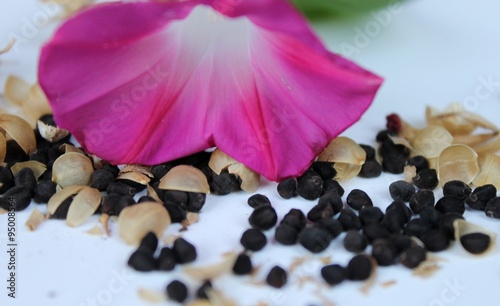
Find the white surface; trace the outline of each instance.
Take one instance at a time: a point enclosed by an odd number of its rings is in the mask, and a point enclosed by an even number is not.
[[[494,0],[469,1],[461,0],[415,0],[391,12],[382,24],[372,15],[351,21],[315,23],[318,32],[332,50],[342,50],[346,43],[360,49],[351,57],[366,67],[384,76],[386,80],[373,105],[359,123],[344,133],[362,143],[374,144],[375,133],[384,127],[386,114],[396,112],[416,126],[423,124],[425,104],[442,108],[452,101],[458,101],[498,124],[500,111],[500,84],[495,84],[489,90],[479,89],[484,79],[500,80],[500,40],[498,36],[500,3]],[[132,249],[121,242],[114,230],[111,238],[99,238],[83,233],[97,222],[96,217],[75,229],[69,228],[61,221],[46,222],[33,233],[26,230],[24,223],[35,204],[17,215],[17,239],[18,243],[17,266],[17,299],[6,298],[6,215],[0,216],[0,305],[150,305],[138,299],[137,288],[163,291],[169,281],[179,278],[187,282],[192,294],[199,284],[180,274],[180,267],[173,273],[135,273],[125,265]],[[243,305],[256,305],[258,301],[271,305],[323,305],[317,290],[339,305],[472,305],[479,302],[483,305],[496,305],[495,291],[500,285],[500,263],[497,252],[482,259],[466,257],[456,246],[438,255],[447,260],[439,264],[443,268],[429,279],[414,278],[407,268],[400,266],[379,269],[377,283],[367,296],[360,293],[361,283],[346,282],[334,288],[308,283],[300,289],[296,284],[297,275],[309,275],[319,280],[320,257],[331,256],[333,263],[346,264],[352,255],[342,249],[342,236],[333,241],[329,248],[298,269],[284,289],[278,290],[250,285],[247,277],[228,276],[215,280],[215,286]],[[197,246],[200,265],[218,261],[223,252],[240,249],[239,237],[248,226],[247,219],[252,210],[246,203],[249,194],[239,193],[224,197],[209,196],[199,222],[182,235]],[[36,1],[2,0],[0,4],[0,45],[6,45],[9,32],[24,36],[26,41],[18,40],[17,49],[0,57],[0,84],[4,82],[7,74],[16,73],[34,82],[39,47],[55,27],[53,23],[33,28],[29,38],[26,34],[27,22],[45,11]],[[264,250],[253,255],[254,264],[261,267],[257,279],[262,280],[272,265],[288,266],[294,257],[306,256],[308,252],[300,246],[284,247],[272,242],[273,230],[266,233],[271,241]],[[388,184],[402,176],[386,174],[377,179],[357,179],[343,183],[346,193],[357,186],[367,191],[377,205],[384,209],[391,201],[388,191]],[[275,183],[265,182],[258,192],[269,196],[281,218],[292,207],[307,211],[316,203],[301,199],[283,200],[278,197]],[[486,218],[483,213],[467,211],[465,217],[500,234],[500,221]],[[361,45],[354,42],[359,30],[368,27],[374,35]],[[396,280],[394,287],[382,288],[379,283]],[[179,226],[171,226],[166,234],[178,234]]]

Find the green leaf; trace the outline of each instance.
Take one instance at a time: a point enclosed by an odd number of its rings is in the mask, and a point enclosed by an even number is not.
[[[291,0],[297,7],[299,9],[310,18],[322,18],[334,16],[335,17],[346,17],[363,13],[378,9],[382,7],[403,1],[403,0]]]

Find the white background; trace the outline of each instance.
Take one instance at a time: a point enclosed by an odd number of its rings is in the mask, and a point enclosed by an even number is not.
[[[375,15],[369,15],[353,20],[316,22],[314,26],[321,37],[332,50],[344,53],[365,67],[382,75],[386,80],[373,105],[360,121],[344,134],[360,142],[374,145],[375,132],[384,128],[386,114],[396,112],[415,126],[424,125],[424,111],[426,103],[441,108],[454,101],[461,102],[469,109],[481,114],[499,125],[500,103],[500,84],[495,83],[486,91],[482,80],[500,81],[500,17],[500,2],[493,0],[415,0]],[[6,298],[6,215],[0,216],[0,305],[149,305],[138,298],[137,288],[145,288],[160,291],[175,277],[187,282],[192,293],[200,283],[181,274],[179,268],[173,273],[135,273],[125,265],[133,249],[124,244],[114,232],[111,238],[94,237],[83,233],[98,222],[95,217],[76,229],[69,228],[61,221],[44,222],[36,232],[28,232],[23,224],[35,206],[42,211],[46,207],[33,205],[18,214],[17,299]],[[290,277],[290,282],[283,290],[251,285],[248,278],[229,275],[214,281],[215,287],[243,305],[256,305],[258,301],[271,305],[323,305],[318,292],[338,305],[497,305],[497,289],[500,285],[500,263],[498,251],[482,259],[468,257],[456,246],[437,255],[445,259],[440,264],[442,269],[429,279],[415,278],[407,268],[400,266],[379,269],[377,282],[368,295],[360,294],[361,283],[346,282],[334,288],[308,283],[302,287],[297,286],[297,276],[309,275],[319,280],[320,257],[331,256],[333,263],[346,264],[352,255],[343,250],[341,236],[324,252],[314,257]],[[31,27],[33,20],[54,13],[33,0],[28,1],[0,0],[0,46],[8,43],[8,35],[17,34],[16,50],[0,57],[0,84],[4,84],[7,74],[17,74],[33,82],[36,78],[36,64],[40,45],[49,37],[56,25],[52,23]],[[248,225],[247,219],[252,210],[246,203],[249,194],[239,193],[224,197],[209,196],[199,222],[182,235],[197,246],[199,255],[198,265],[217,262],[223,252],[240,249],[239,238]],[[270,241],[264,250],[253,255],[254,264],[261,267],[256,279],[262,280],[272,265],[288,266],[293,258],[309,254],[301,246],[283,247],[272,241],[273,231],[266,232]],[[346,193],[355,188],[365,189],[377,205],[384,208],[391,202],[387,186],[402,176],[386,174],[377,179],[357,179],[343,183]],[[285,201],[278,197],[275,183],[264,182],[258,192],[268,195],[281,218],[291,208],[301,208],[306,212],[316,203],[300,199]],[[483,213],[467,211],[465,217],[500,234],[500,220],[486,218]],[[165,235],[178,234],[179,226],[171,226]],[[396,284],[385,289],[379,284],[394,280]],[[345,51],[348,44],[355,52],[350,55]]]

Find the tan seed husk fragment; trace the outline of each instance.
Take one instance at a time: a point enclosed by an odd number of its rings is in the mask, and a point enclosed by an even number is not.
[[[185,305],[188,306],[212,306],[214,305],[207,300],[205,299],[197,299]]]
[[[78,226],[82,224],[95,213],[99,206],[101,202],[101,195],[98,189],[87,187],[85,187],[75,196],[69,208],[67,215],[66,222],[68,226],[74,227]]]
[[[479,157],[479,163],[480,171],[478,175],[474,179],[472,183],[476,186],[482,186],[488,184],[492,184],[498,189],[500,189],[500,171],[499,173],[500,165],[500,156],[492,154],[486,154]]]
[[[108,224],[110,216],[106,213],[102,213],[100,217],[99,216],[99,221],[102,225],[104,229],[106,235],[109,236],[110,236],[109,224]]]
[[[441,152],[442,151],[453,143],[453,137],[445,128],[438,126],[430,126],[420,130],[410,141],[410,145],[413,147],[412,156],[421,155],[427,158],[431,158],[438,157]]]
[[[336,138],[332,140],[325,150],[318,156],[318,161],[325,161],[335,163],[343,163],[357,165],[362,166],[366,159],[366,152],[360,145],[350,138],[341,136]]]
[[[164,303],[167,301],[167,297],[162,293],[148,289],[143,288],[139,288],[138,293],[139,297],[143,300],[150,303]]]
[[[56,211],[59,206],[68,198],[74,195],[75,195],[81,190],[87,186],[69,186],[55,193],[49,200],[47,204],[47,211],[49,215],[53,215]]]
[[[414,165],[408,165],[404,167],[404,178],[406,182],[412,183],[412,179],[416,176],[417,173],[416,168]]]
[[[47,170],[46,165],[40,162],[33,160],[29,160],[31,161],[22,162],[18,162],[14,164],[11,168],[11,170],[14,176],[16,176],[19,171],[25,168],[30,168],[33,172],[37,180],[46,170]]]
[[[29,123],[25,120],[20,117],[4,113],[0,115],[0,128],[2,128],[10,138],[14,140],[23,150],[26,154],[30,154],[36,150],[36,141],[34,133]],[[8,137],[5,138],[8,140]]]
[[[46,221],[46,216],[37,209],[35,208],[30,215],[25,224],[27,227],[29,231],[34,231],[45,219]]]
[[[57,158],[53,165],[52,174],[52,180],[63,188],[76,185],[89,185],[91,181],[91,177],[93,172],[93,165],[89,158],[82,154],[74,152],[66,153]]]
[[[258,189],[260,182],[260,175],[254,171],[251,170],[243,164],[239,162],[225,153],[219,149],[215,149],[212,153],[209,162],[209,166],[215,173],[219,175],[222,171],[227,170],[230,174],[234,174],[238,176],[242,180],[241,189],[248,192],[253,193]]]
[[[478,154],[487,153],[495,153],[500,151],[500,134],[495,135],[495,136],[488,140],[478,144],[474,144],[472,147]]]
[[[96,224],[90,229],[85,232],[86,233],[93,236],[103,236],[105,234],[103,230]]]
[[[160,203],[163,203],[163,200],[161,200],[156,191],[152,186],[148,184],[147,187],[147,195],[151,197],[156,201]]]
[[[120,170],[119,175],[121,175],[130,172],[138,172],[150,178],[154,178],[154,176],[151,172],[152,167],[135,164],[129,164],[127,165],[126,165]]]
[[[165,190],[176,190],[188,192],[206,193],[210,193],[210,188],[207,180],[205,176],[202,171],[192,166],[186,165],[180,165],[172,168],[160,181],[159,188]]]
[[[7,145],[5,137],[0,130],[0,163],[2,163],[4,161],[6,154]]]
[[[346,163],[342,163],[336,162],[338,163],[333,164],[333,167],[336,171],[335,179],[341,181],[345,181],[353,178],[357,176],[360,172],[362,168],[362,165],[350,164]]]
[[[121,212],[118,218],[118,225],[120,236],[127,244],[134,245],[138,245],[143,237],[150,231],[154,232],[158,237],[162,236],[165,229],[170,225],[171,221],[170,217],[164,206],[156,202],[145,202],[126,207]]]
[[[192,277],[196,279],[201,281],[209,279],[213,279],[225,275],[230,274],[230,273],[238,255],[234,252],[230,252],[223,255],[222,261],[218,263],[206,266],[200,267],[188,266],[183,269],[183,272]]]
[[[437,170],[440,186],[442,186],[446,183],[453,180],[460,180],[469,185],[479,173],[478,155],[469,147],[465,145],[452,145],[442,151],[438,158],[437,165]]]
[[[60,140],[69,135],[69,131],[65,129],[46,124],[45,123],[41,121],[37,121],[37,126],[41,136],[46,140],[52,143]]]
[[[487,229],[483,227],[461,219],[456,219],[453,223],[455,239],[463,250],[469,254],[473,256],[482,256],[486,255],[494,250],[496,246],[496,233]],[[484,234],[490,237],[490,242],[489,246],[483,253],[479,254],[474,254],[470,253],[465,249],[461,243],[460,238],[465,235],[473,233],[479,233]]]
[[[120,174],[119,175],[116,179],[119,180],[127,180],[135,182],[142,185],[147,185],[151,180],[149,177],[137,171],[131,171],[133,172],[128,172]]]
[[[13,106],[22,107],[24,103],[28,98],[28,93],[30,88],[30,84],[24,80],[18,77],[13,75],[9,75],[5,83],[4,88],[4,94],[7,101]]]
[[[8,212],[8,211],[2,208],[0,208],[0,215],[7,214]]]
[[[64,153],[77,153],[84,154],[84,151],[78,148],[73,145],[65,143],[59,147],[59,150]]]
[[[0,49],[0,54],[2,54],[7,53],[14,45],[15,41],[16,40],[12,38],[9,42],[4,48]]]
[[[217,306],[238,306],[238,305],[235,301],[231,300],[224,295],[221,291],[213,289],[207,289],[206,292],[207,297],[208,295],[208,299],[212,305]]]

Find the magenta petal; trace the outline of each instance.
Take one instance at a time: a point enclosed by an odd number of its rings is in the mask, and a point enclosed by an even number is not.
[[[184,156],[215,146],[271,180],[300,175],[328,142],[357,120],[368,107],[381,83],[381,79],[350,62],[327,51],[310,30],[304,18],[284,0],[208,0],[199,5],[199,1],[120,3],[104,4],[84,12],[64,24],[42,51],[39,70],[39,80],[53,107],[56,122],[71,131],[86,150],[115,163],[131,163],[154,164]]]

